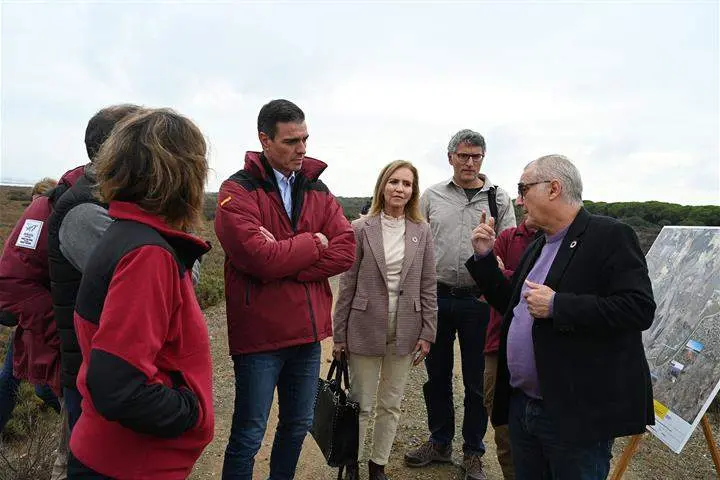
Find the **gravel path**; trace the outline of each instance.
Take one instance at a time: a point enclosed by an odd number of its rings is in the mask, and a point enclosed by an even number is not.
[[[216,417],[215,439],[204,452],[190,478],[194,480],[219,479],[221,475],[223,455],[231,424],[234,396],[234,380],[232,364],[227,353],[227,343],[225,310],[223,305],[206,310],[213,350]],[[646,435],[624,478],[628,480],[665,480],[706,479],[718,478],[715,473],[710,455],[700,428],[698,428],[680,456],[676,455],[650,435]],[[391,458],[386,470],[392,480],[462,480],[463,476],[457,465],[439,465],[421,469],[411,469],[403,466],[402,455],[407,449],[422,442],[427,436],[426,414],[422,393],[422,385],[426,379],[425,369],[421,366],[412,369],[402,407],[403,412]],[[331,480],[336,478],[336,470],[326,466],[324,459],[312,438],[307,436],[296,473],[297,480]],[[273,404],[267,433],[256,459],[254,479],[267,479],[270,453],[277,417],[277,406]],[[496,459],[490,426],[485,439],[487,452],[484,458],[489,480],[503,479]],[[462,392],[459,349],[456,349],[455,400],[458,427],[463,414],[462,399],[458,393]],[[331,340],[323,341],[323,354],[322,375],[326,373],[330,363]],[[456,437],[454,448],[454,459],[457,464],[461,459],[461,440]],[[627,440],[620,439],[615,444],[614,453],[616,460],[621,454]],[[717,416],[713,415],[711,420],[715,437],[720,441]],[[360,478],[367,478],[366,468]]]

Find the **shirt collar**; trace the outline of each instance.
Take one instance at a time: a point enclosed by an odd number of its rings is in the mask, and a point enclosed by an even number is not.
[[[276,179],[278,183],[284,182],[285,183],[291,185],[294,183],[296,172],[293,171],[290,176],[286,177],[285,175],[273,168],[273,171]]]
[[[490,189],[493,185],[489,178],[483,173],[479,173],[478,178],[482,179],[484,183],[482,187],[480,188],[480,192],[482,192]],[[450,177],[447,182],[447,186],[454,186],[458,188],[463,188],[456,184],[453,177]]]
[[[566,227],[552,235],[545,234],[547,244],[548,243],[554,243],[564,239],[565,236],[569,229],[570,225],[567,225]]]

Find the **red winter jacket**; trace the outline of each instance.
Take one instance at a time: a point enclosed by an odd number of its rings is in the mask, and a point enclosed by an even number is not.
[[[536,231],[527,227],[524,220],[518,227],[510,228],[503,230],[497,238],[493,249],[495,256],[501,258],[505,268],[503,272],[506,277],[510,278],[519,264],[521,258],[528,245],[533,241]],[[490,354],[497,353],[499,349],[501,325],[504,313],[491,308],[491,313],[486,335],[485,354]]]
[[[110,225],[95,248],[85,267],[76,303],[74,321],[83,361],[76,381],[82,397],[82,414],[73,429],[70,444],[71,451],[82,464],[106,476],[120,480],[178,480],[187,478],[196,460],[213,437],[214,419],[212,395],[212,369],[208,331],[193,288],[191,270],[198,257],[209,250],[209,246],[198,238],[171,228],[158,217],[148,213],[131,203],[110,202],[109,215],[118,220]]]
[[[35,197],[23,213],[7,239],[0,260],[0,310],[11,312],[17,317],[18,323],[14,337],[13,373],[15,377],[40,385],[48,384],[57,395],[60,391],[59,380],[59,339],[53,314],[48,267],[48,237],[47,220],[52,210],[51,200],[50,196],[41,195]],[[65,173],[59,182],[58,188],[69,188],[83,173],[83,167],[78,167]]]
[[[338,202],[318,178],[326,167],[322,161],[305,157],[301,171],[297,172],[293,189],[293,219],[288,217],[280,196],[273,171],[263,155],[249,151],[245,158],[245,168],[224,181],[219,191],[215,227],[218,238],[226,254],[225,267],[225,286],[230,354],[238,354],[265,351],[320,341],[332,334],[331,312],[332,298],[328,278],[348,270],[355,260],[355,240],[353,231]],[[326,250],[315,236],[316,231],[322,233],[330,240]],[[262,226],[275,236],[275,241],[268,240],[260,231]]]

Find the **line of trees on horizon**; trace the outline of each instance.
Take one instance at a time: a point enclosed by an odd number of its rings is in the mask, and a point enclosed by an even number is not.
[[[659,227],[670,225],[695,226],[720,226],[720,206],[707,205],[701,206],[683,205],[656,201],[634,202],[595,202],[587,200],[583,202],[586,209],[592,213],[624,220],[632,226]],[[358,217],[360,210],[365,203],[369,201],[371,197],[338,197],[346,216],[351,220]],[[516,208],[516,218],[520,219],[522,215],[521,209]]]
[[[672,203],[656,201],[632,202],[597,202],[584,200],[585,208],[592,213],[620,219],[634,227],[661,227],[670,225],[687,226],[720,226],[720,205],[683,205]],[[371,197],[337,197],[343,208],[346,217],[351,220],[357,218],[362,207],[369,201]],[[31,201],[30,188],[17,186],[1,186],[10,200],[16,201],[27,202]],[[206,193],[205,216],[208,220],[214,219],[217,202],[217,192]],[[520,219],[522,215],[521,211],[516,208],[516,218]]]

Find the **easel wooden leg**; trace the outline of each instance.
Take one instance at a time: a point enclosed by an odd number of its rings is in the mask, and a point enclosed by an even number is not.
[[[636,451],[642,438],[642,434],[632,436],[628,444],[625,448],[615,468],[611,477],[611,480],[620,480],[624,474],[632,457]]]
[[[710,450],[716,471],[720,478],[720,455],[712,433],[711,427],[706,415],[702,416],[701,423],[702,427],[708,446]]]

